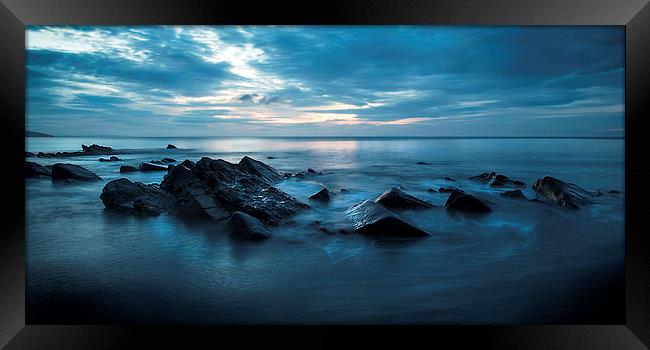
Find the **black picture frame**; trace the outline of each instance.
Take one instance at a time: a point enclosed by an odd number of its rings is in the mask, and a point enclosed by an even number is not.
[[[4,131],[2,139],[3,168],[0,172],[3,191],[2,228],[0,239],[0,345],[10,349],[38,348],[57,349],[92,349],[159,346],[186,347],[202,342],[210,346],[224,345],[233,340],[239,345],[250,342],[273,343],[280,345],[342,345],[344,336],[355,338],[368,346],[369,343],[406,345],[417,341],[432,345],[451,344],[454,348],[467,346],[506,349],[643,349],[650,346],[650,242],[646,228],[648,186],[643,181],[647,179],[648,119],[650,99],[650,7],[647,0],[590,1],[586,0],[560,1],[519,0],[431,1],[343,1],[290,3],[277,1],[264,3],[152,0],[77,1],[73,0],[0,0],[0,93]],[[200,327],[92,325],[65,326],[57,325],[25,325],[25,224],[23,167],[25,144],[25,26],[38,24],[121,25],[152,24],[434,24],[459,25],[625,25],[626,42],[625,125],[626,260],[625,323],[616,325],[442,326],[357,327]]]

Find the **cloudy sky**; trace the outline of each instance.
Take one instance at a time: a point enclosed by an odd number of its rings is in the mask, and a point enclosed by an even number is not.
[[[443,27],[437,26],[271,27],[267,26],[91,27],[31,26],[27,32],[27,129],[56,135],[139,136],[569,136],[623,136],[624,117],[624,33],[622,27]]]

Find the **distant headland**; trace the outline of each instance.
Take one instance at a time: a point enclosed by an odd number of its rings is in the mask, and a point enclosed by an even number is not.
[[[54,137],[51,135],[39,132],[31,131],[26,131],[26,137]]]

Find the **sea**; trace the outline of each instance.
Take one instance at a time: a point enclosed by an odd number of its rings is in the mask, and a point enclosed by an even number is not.
[[[26,318],[28,324],[134,323],[139,324],[518,324],[622,323],[624,290],[624,139],[580,138],[261,138],[249,137],[177,138],[27,137],[26,152],[81,151],[81,144],[97,144],[128,151],[119,162],[98,162],[99,156],[25,159],[45,165],[59,163],[79,164],[102,177],[102,181],[83,183],[60,183],[45,179],[26,179]],[[276,187],[313,207],[272,230],[272,238],[259,242],[235,241],[208,223],[189,222],[167,215],[143,218],[115,213],[105,208],[99,197],[106,182],[123,177],[145,183],[160,183],[166,172],[119,174],[119,167],[167,157],[197,161],[203,156],[237,163],[244,155],[262,161],[283,173],[296,173],[311,168],[323,174],[304,179],[288,178]],[[345,216],[346,209],[366,199],[373,199],[391,187],[400,187],[403,191],[435,205],[432,209],[402,212],[402,218],[432,234],[424,239],[376,239],[336,230],[350,225]],[[524,193],[529,199],[536,198],[531,186],[538,179],[548,175],[604,194],[579,210],[571,210],[549,203],[509,199],[499,195],[503,191],[467,179],[491,170],[526,183]],[[448,194],[427,192],[427,188],[458,187],[492,203],[491,214],[470,217],[444,210]],[[324,186],[335,194],[329,204],[312,203],[307,198]],[[332,227],[326,233],[317,227]],[[165,149],[171,143],[179,149]]]

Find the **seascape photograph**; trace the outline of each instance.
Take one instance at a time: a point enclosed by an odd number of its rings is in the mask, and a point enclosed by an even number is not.
[[[625,35],[623,26],[26,26],[26,89],[25,161],[26,324],[352,325],[463,325],[618,324],[624,322],[625,244]]]

